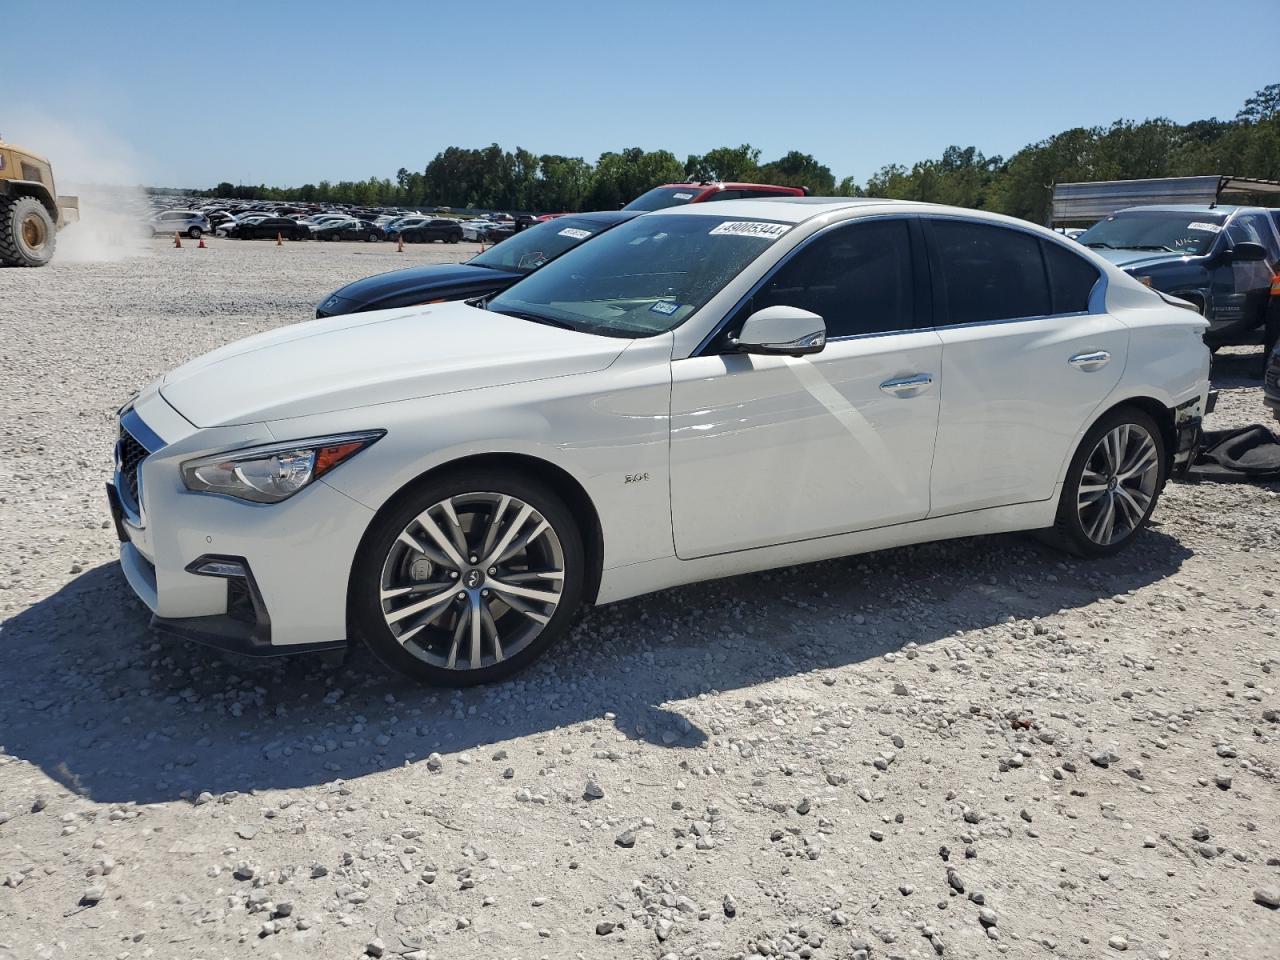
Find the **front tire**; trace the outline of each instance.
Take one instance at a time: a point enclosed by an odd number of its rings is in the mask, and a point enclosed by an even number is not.
[[[56,244],[56,230],[52,217],[38,200],[27,196],[19,196],[11,198],[0,197],[0,264],[9,266],[38,267],[48,264],[52,259]]]
[[[1105,415],[1086,434],[1069,465],[1051,538],[1061,548],[1080,556],[1099,557],[1112,555],[1125,548],[1148,522],[1168,477],[1168,458],[1162,431],[1150,416],[1136,407],[1123,407]]]
[[[199,240],[203,233],[201,228],[193,226],[194,227],[189,228],[187,232],[188,237],[193,240]]]
[[[353,566],[348,598],[352,630],[386,666],[431,685],[458,687],[497,681],[526,667],[567,630],[582,601],[586,557],[580,531],[564,501],[544,483],[495,470],[462,470],[422,481],[397,497],[379,513],[365,535]]]

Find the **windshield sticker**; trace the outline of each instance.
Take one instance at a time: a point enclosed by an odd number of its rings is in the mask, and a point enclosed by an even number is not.
[[[693,194],[684,192],[677,192],[673,194],[673,199],[682,200],[689,200],[693,198]]]
[[[650,311],[666,316],[671,316],[680,309],[680,305],[669,301],[657,301],[651,305]]]
[[[578,240],[583,240],[591,236],[591,231],[575,228],[564,228],[558,232],[558,235]]]
[[[710,231],[710,235],[726,235],[756,237],[775,239],[783,235],[789,229],[788,225],[775,223],[746,221],[725,221]]]
[[[1217,224],[1205,222],[1191,222],[1186,229],[1203,231],[1211,233],[1219,233],[1223,228]]]

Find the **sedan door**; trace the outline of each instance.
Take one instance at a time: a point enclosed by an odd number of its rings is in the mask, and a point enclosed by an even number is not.
[[[677,556],[687,559],[922,519],[929,511],[929,481],[939,407],[942,346],[937,333],[918,327],[927,310],[928,291],[920,283],[924,244],[912,217],[843,223],[816,234],[773,270],[700,355],[673,361],[671,428],[672,518]],[[747,355],[734,352],[729,340],[753,311],[776,305],[799,307],[824,317],[829,338],[823,352],[803,357]]]
[[[1012,226],[961,218],[930,218],[925,221],[929,241],[937,329],[942,342],[942,374],[944,383],[931,492],[931,517],[1052,498],[1079,435],[1120,380],[1129,341],[1127,327],[1104,312],[1104,283],[1099,269],[1067,245]]]

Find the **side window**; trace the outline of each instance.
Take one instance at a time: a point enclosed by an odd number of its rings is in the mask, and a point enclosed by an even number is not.
[[[1267,217],[1259,214],[1243,214],[1233,219],[1227,228],[1227,234],[1233,244],[1242,241],[1261,243],[1268,251],[1272,262],[1280,260],[1280,243],[1277,239]]]
[[[1039,238],[1023,231],[990,224],[959,220],[932,220],[927,223],[933,240],[936,271],[940,279],[941,301],[937,322],[948,325],[1049,315],[1053,310]]]
[[[854,223],[819,236],[781,265],[752,299],[752,311],[775,305],[787,305],[808,310],[824,318],[829,338],[909,329],[914,326],[912,263],[909,226],[903,219]]]
[[[1082,257],[1056,243],[1041,240],[1050,285],[1052,312],[1058,314],[1087,312],[1091,293],[1100,276],[1098,269]]]

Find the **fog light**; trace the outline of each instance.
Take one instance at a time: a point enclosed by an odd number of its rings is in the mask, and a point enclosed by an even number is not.
[[[226,578],[233,577],[244,578],[248,576],[244,565],[237,561],[218,559],[209,559],[198,563],[189,568],[192,573],[209,576]]]

